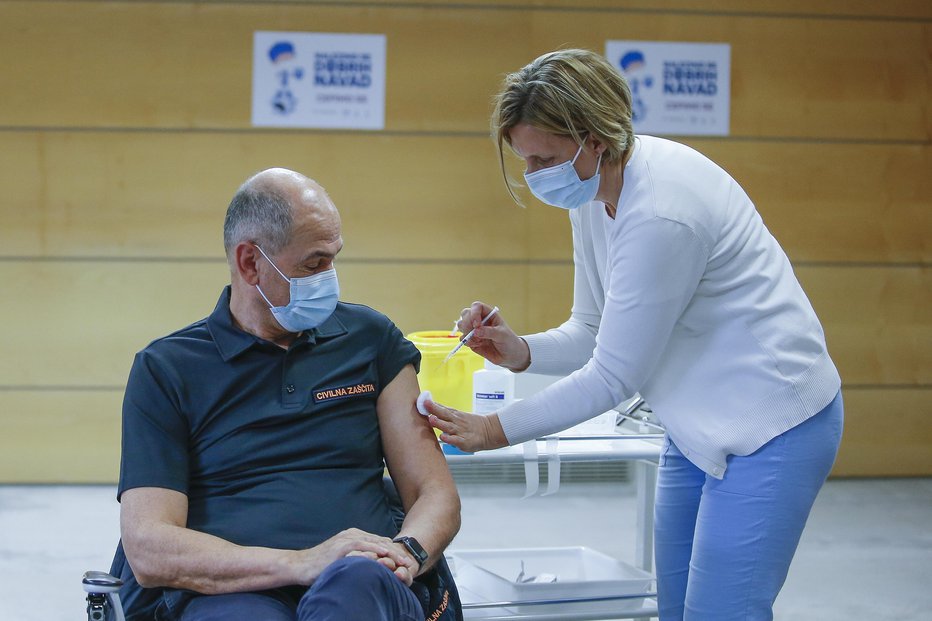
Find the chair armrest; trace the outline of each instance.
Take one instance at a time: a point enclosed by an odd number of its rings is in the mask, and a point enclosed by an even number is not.
[[[123,581],[105,572],[97,571],[88,571],[83,575],[82,584],[83,588],[87,594],[87,614],[88,621],[125,621],[122,605],[119,594],[120,587],[123,585]]]

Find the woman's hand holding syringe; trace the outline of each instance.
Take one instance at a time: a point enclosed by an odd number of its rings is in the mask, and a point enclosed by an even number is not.
[[[526,342],[522,339],[507,325],[500,312],[495,313],[484,326],[483,321],[495,308],[477,300],[469,307],[463,309],[457,326],[464,334],[474,331],[470,339],[465,343],[470,349],[491,362],[517,372],[525,370],[530,365],[530,353]]]

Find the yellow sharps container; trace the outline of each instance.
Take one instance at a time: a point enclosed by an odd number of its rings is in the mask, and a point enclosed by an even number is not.
[[[418,379],[421,390],[430,390],[435,402],[463,411],[470,412],[472,408],[472,385],[473,373],[483,367],[483,359],[464,345],[446,364],[441,364],[450,351],[458,344],[463,335],[458,332],[452,334],[448,331],[440,330],[411,332],[407,337],[421,353],[422,357]]]

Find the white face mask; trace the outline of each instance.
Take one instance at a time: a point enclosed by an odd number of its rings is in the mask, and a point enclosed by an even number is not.
[[[549,205],[566,209],[575,209],[595,199],[599,187],[600,177],[599,169],[601,161],[600,153],[595,174],[587,180],[581,180],[573,165],[583,149],[581,144],[573,159],[557,165],[541,169],[529,174],[525,173],[524,178],[531,192],[540,200]]]
[[[339,296],[339,285],[335,269],[331,269],[302,278],[289,278],[283,274],[260,247],[256,245],[260,252],[283,278],[290,283],[290,302],[285,306],[274,307],[257,284],[256,288],[269,306],[274,318],[286,331],[294,333],[315,328],[322,324],[334,312]]]

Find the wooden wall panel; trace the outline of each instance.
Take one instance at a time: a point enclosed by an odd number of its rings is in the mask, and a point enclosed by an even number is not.
[[[398,130],[484,131],[487,126],[488,98],[497,83],[503,58],[511,58],[516,68],[532,54],[525,41],[512,35],[522,30],[524,19],[521,12],[500,12],[493,21],[486,11],[324,6],[285,4],[269,6],[243,4],[99,2],[12,2],[0,4],[0,55],[21,60],[2,73],[0,91],[9,94],[10,104],[0,113],[0,125],[39,125],[214,128],[250,127],[252,36],[256,30],[383,33],[388,35],[386,110],[387,128]],[[493,52],[487,44],[490,39],[499,41]],[[465,57],[471,62],[454,71]],[[47,79],[35,80],[38,71]]]
[[[727,14],[689,14],[611,11],[576,13],[568,20],[566,11],[510,8],[433,8],[416,5],[371,6],[298,4],[263,5],[201,3],[7,2],[0,5],[0,56],[11,59],[0,76],[0,88],[8,102],[0,110],[0,126],[249,128],[252,31],[287,30],[378,32],[388,35],[386,126],[388,130],[486,132],[490,99],[503,72],[514,71],[543,51],[567,45],[603,50],[605,39],[725,41],[732,43],[732,131],[733,135],[926,140],[930,136],[928,26],[921,21],[818,19]]]
[[[347,257],[429,259],[570,259],[571,243],[566,214],[543,205],[523,191],[526,210],[516,206],[506,194],[490,139],[478,137],[255,133],[242,134],[0,131],[0,186],[10,188],[8,198],[0,204],[0,256],[222,257],[221,230],[224,211],[237,186],[253,172],[273,164],[293,168],[318,179],[330,192],[343,216]],[[687,142],[726,168],[745,188],[793,262],[834,261],[915,263],[932,261],[932,147],[896,144],[801,145],[785,143],[694,139]]]
[[[865,385],[932,385],[932,291],[932,269],[915,267],[899,268],[806,267],[796,269],[798,276],[825,328],[828,345],[845,383]]]
[[[0,187],[0,276],[5,284],[0,309],[0,482],[115,481],[119,403],[132,355],[147,342],[209,313],[227,276],[219,239],[223,212],[235,188],[249,173],[277,164],[315,176],[329,189],[343,215],[346,250],[338,262],[345,299],[371,304],[395,319],[403,331],[448,327],[461,307],[478,298],[498,304],[518,332],[546,329],[566,319],[571,304],[572,272],[567,214],[527,198],[527,210],[514,206],[504,191],[487,131],[490,100],[502,75],[554,47],[581,46],[602,51],[606,39],[730,42],[732,46],[732,136],[687,140],[727,169],[743,184],[791,258],[822,322],[846,386],[847,428],[836,476],[930,474],[932,335],[928,310],[932,305],[932,139],[932,4],[925,0],[826,0],[817,4],[800,0],[592,0],[581,5],[562,0],[378,2],[162,1],[16,1],[0,3]],[[385,132],[267,130],[250,127],[251,47],[254,30],[375,32],[388,34],[387,122]]]
[[[5,353],[0,359],[2,385],[25,386],[120,385],[125,379],[133,354],[148,342],[209,314],[229,275],[224,262],[72,262],[0,262],[0,277],[11,294],[0,297],[0,339]],[[828,343],[845,382],[856,385],[932,385],[932,317],[926,310],[932,306],[932,270],[919,268],[884,269],[877,268],[804,267],[796,271],[826,329]],[[338,263],[343,299],[372,306],[390,316],[403,331],[447,328],[462,308],[476,299],[499,305],[513,327],[520,332],[543,330],[558,324],[569,315],[572,293],[572,266],[514,262],[480,262],[455,264],[349,260]]]
[[[503,310],[503,315],[510,326],[520,334],[541,331],[558,326],[568,319],[571,314],[574,278],[574,269],[572,264],[549,264],[543,263],[534,266],[529,272],[528,289],[527,318],[522,327],[520,319],[512,317]],[[482,300],[495,305],[495,300]]]
[[[222,224],[226,207],[240,183],[257,170],[274,165],[293,168],[319,180],[328,189],[344,220],[345,256],[403,258],[526,258],[533,238],[536,255],[570,257],[570,242],[565,213],[547,208],[520,209],[509,199],[495,161],[493,144],[485,137],[389,136],[260,133],[254,134],[0,132],[0,183],[13,188],[11,197],[0,204],[0,256],[222,257]]]
[[[71,262],[0,262],[0,277],[8,293],[0,298],[0,341],[3,353],[0,357],[0,391],[4,387],[79,386],[123,386],[135,353],[151,341],[209,315],[229,277],[225,262]],[[493,300],[507,310],[517,330],[526,330],[528,265],[516,264],[431,264],[379,262],[338,262],[342,300],[369,305],[387,314],[405,334],[415,330],[448,329],[463,307],[475,298]]]
[[[932,18],[932,6],[925,0],[887,0],[881,3],[874,0],[822,0],[816,4],[808,0],[587,0],[583,3],[573,3],[566,0],[512,0],[508,2],[501,0],[461,0],[456,4],[480,7],[495,8],[504,5],[531,8],[553,8],[575,13],[586,13],[600,9],[613,9],[622,12],[648,12],[652,13],[675,12],[688,15],[700,12],[706,14],[728,13],[779,16],[825,16],[829,17],[850,16],[869,16],[886,18],[925,19]],[[421,0],[416,4],[440,6],[448,5],[450,0]],[[377,4],[396,5],[403,3],[396,0],[375,0]],[[370,0],[344,0],[348,4],[371,4]],[[278,0],[257,0],[255,1],[272,3]],[[303,0],[309,5],[319,0]],[[230,2],[238,0],[218,0]]]
[[[116,483],[119,476],[122,390],[0,390],[0,484],[13,483]]]
[[[597,20],[567,20],[563,14],[538,13],[534,15],[534,49],[544,51],[568,44],[603,50],[606,39],[621,39],[726,42],[731,43],[731,136],[804,137],[913,140],[926,140],[932,132],[932,120],[921,102],[929,101],[927,76],[930,64],[924,28],[920,23],[841,21],[803,21],[787,18],[775,18],[699,16],[686,20],[676,15],[649,15],[643,21],[630,15],[606,16]],[[880,57],[875,50],[886,50]]]
[[[685,141],[714,160],[736,178],[755,203],[765,222],[793,262],[915,263],[932,261],[932,151],[931,145],[756,142],[733,142],[726,140],[692,139]]]
[[[3,354],[0,358],[0,381],[4,385],[29,387],[42,386],[123,386],[134,354],[152,340],[180,328],[209,314],[229,276],[226,264],[221,261],[210,263],[109,263],[70,261],[66,262],[0,262],[0,273],[7,291],[0,299],[0,338]]]
[[[121,389],[99,390],[38,390],[0,390],[0,409],[4,414],[0,419],[0,483],[49,483],[72,482],[116,483],[119,467]],[[932,442],[932,427],[927,423],[932,411],[932,392],[928,389],[865,389],[844,387],[846,430],[832,476],[907,476],[928,475],[932,467],[932,459],[928,449]]]
[[[36,390],[0,390],[0,409],[4,414],[0,419],[0,483],[116,483],[119,473],[121,389],[99,390]],[[928,475],[932,468],[929,447],[932,443],[932,427],[928,423],[932,393],[929,389],[863,389],[845,387],[844,392],[846,421],[842,443],[832,476],[907,476]]]
[[[521,263],[505,263],[483,262],[455,264],[413,264],[388,262],[379,264],[364,262],[344,264],[339,267],[341,278],[341,294],[345,290],[345,300],[367,304],[388,315],[405,334],[418,330],[449,329],[461,310],[475,299],[495,300],[500,307],[506,310],[519,329],[527,329],[528,274],[535,268]]]
[[[842,442],[833,472],[833,476],[929,476],[932,472],[932,426],[929,421],[932,416],[932,390],[927,386],[923,388],[842,388],[845,407],[845,425]]]

